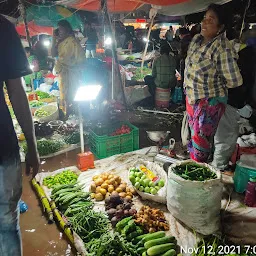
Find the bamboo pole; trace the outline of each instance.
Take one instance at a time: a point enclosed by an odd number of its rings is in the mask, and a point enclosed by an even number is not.
[[[145,47],[143,54],[141,65],[141,73],[144,65],[145,59],[145,58],[147,51],[149,43],[149,40],[151,32],[152,29],[155,16],[153,16],[151,20],[149,30],[148,29],[147,39]]]
[[[26,35],[27,40],[30,48],[32,48],[31,38],[30,38],[28,26],[26,15],[26,10],[24,5],[23,0],[19,0],[20,6],[21,16],[22,16],[25,27]]]
[[[54,222],[53,217],[53,213],[51,209],[51,207],[47,198],[42,188],[37,182],[35,179],[32,179],[32,184],[34,188],[37,193],[38,197],[39,197],[42,204],[44,210],[47,214],[49,223],[53,223]]]
[[[71,230],[67,225],[66,221],[63,219],[61,214],[57,208],[55,203],[56,202],[52,201],[50,203],[52,211],[54,214],[54,215],[58,222],[60,227],[63,231],[69,240],[72,245],[74,245],[74,238]]]

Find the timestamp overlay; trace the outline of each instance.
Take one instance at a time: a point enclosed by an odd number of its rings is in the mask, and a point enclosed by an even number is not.
[[[241,246],[237,245],[219,245],[214,247],[211,245],[203,245],[198,248],[195,248],[186,246],[180,247],[181,251],[181,255],[182,253],[189,254],[196,254],[200,252],[201,253],[204,255],[216,255],[239,254],[243,254],[241,253],[256,255],[256,245],[252,246],[248,245]]]

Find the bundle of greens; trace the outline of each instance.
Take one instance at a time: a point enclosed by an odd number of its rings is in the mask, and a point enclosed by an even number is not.
[[[117,233],[106,233],[102,235],[97,239],[93,239],[87,243],[85,245],[87,249],[88,253],[87,255],[90,256],[107,256],[105,255],[114,256],[125,256],[123,255],[131,256],[135,256],[140,255],[136,250],[136,246],[131,243],[126,241],[122,236]]]
[[[78,177],[79,176],[72,171],[70,170],[66,170],[62,172],[52,176],[45,177],[43,180],[43,185],[47,186],[48,188],[52,188],[57,185],[71,184],[77,181]],[[54,193],[53,194],[54,196]]]
[[[44,104],[45,103],[35,100],[29,102],[30,107],[34,108],[43,106]]]
[[[207,167],[194,163],[186,163],[188,164],[179,165],[173,168],[175,174],[179,175],[180,176],[184,179],[186,180],[197,181],[203,181],[217,178],[217,175]]]
[[[42,91],[36,91],[36,93],[40,99],[51,98],[50,94]]]
[[[40,158],[42,156],[46,156],[50,154],[56,153],[57,152],[63,147],[64,143],[61,141],[54,140],[50,140],[43,138],[44,139],[37,140],[37,147]],[[25,143],[21,145],[23,149],[24,152],[27,153],[27,144]]]
[[[150,75],[151,75],[152,71],[150,68],[144,67],[143,67],[141,72],[141,68],[136,69],[136,70],[133,77],[132,76],[132,80],[140,81],[144,79],[145,76]]]

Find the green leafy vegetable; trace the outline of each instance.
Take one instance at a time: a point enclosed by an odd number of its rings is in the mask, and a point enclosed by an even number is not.
[[[150,75],[152,72],[153,71],[149,68],[145,67],[144,66],[141,73],[141,68],[136,69],[136,70],[133,77],[132,76],[132,80],[140,81],[143,80],[146,75]]]
[[[40,99],[51,98],[50,94],[42,91],[36,91],[36,93]]]

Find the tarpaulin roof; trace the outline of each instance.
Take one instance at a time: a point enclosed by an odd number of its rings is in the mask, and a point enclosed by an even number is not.
[[[40,5],[32,5],[26,9],[27,19],[27,21],[34,21],[35,24],[39,26],[48,27],[57,27],[57,25],[60,20],[66,19],[71,25],[73,29],[77,29],[81,28],[82,24],[82,21],[80,17],[77,13],[72,12],[68,9],[62,6],[56,5],[50,6],[44,5],[38,6]]]
[[[111,12],[127,12],[136,10],[138,8],[144,4],[149,4],[165,6],[170,5],[177,4],[189,1],[191,0],[107,0],[108,10]],[[66,6],[71,7],[76,9],[92,11],[98,11],[100,8],[100,0],[74,0],[72,1],[67,1],[69,2],[64,1]]]
[[[158,13],[161,14],[169,16],[179,16],[186,15],[194,13],[197,13],[205,10],[209,4],[213,3],[220,4],[224,4],[231,1],[232,0],[192,0],[170,6],[166,6],[158,10]]]
[[[53,27],[49,27],[39,26],[34,23],[34,21],[32,21],[28,23],[28,28],[30,36],[35,36],[41,34],[45,34],[52,35],[53,33]],[[24,24],[20,24],[16,26],[16,30],[20,36],[26,36],[25,26]]]

